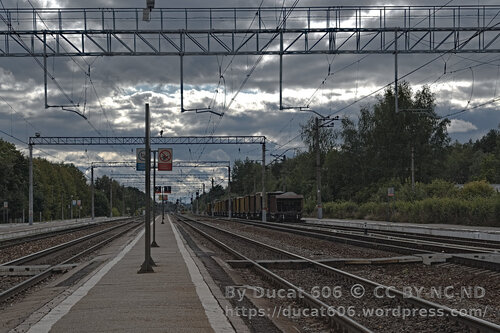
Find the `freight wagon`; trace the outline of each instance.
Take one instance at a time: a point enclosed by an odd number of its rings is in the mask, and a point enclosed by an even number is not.
[[[292,192],[270,192],[266,193],[267,201],[267,219],[270,221],[300,221],[302,216],[303,204],[303,196]],[[262,217],[262,193],[259,192],[254,194],[231,198],[231,216],[246,219],[256,219],[260,220]],[[208,206],[208,215],[213,211],[214,216],[220,216],[227,217],[229,214],[229,200],[225,199],[216,201]]]

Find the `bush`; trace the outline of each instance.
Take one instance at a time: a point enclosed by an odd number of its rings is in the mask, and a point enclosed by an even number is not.
[[[304,208],[303,206],[304,215],[311,216],[314,212],[316,207],[316,203],[315,200],[305,199],[304,202]]]
[[[114,208],[113,206],[112,211],[114,217],[120,216],[122,215],[119,210],[115,207]]]
[[[425,184],[420,183],[416,183],[414,188],[413,189],[411,183],[407,183],[403,185],[402,185],[398,192],[395,194],[396,200],[409,201],[422,200],[426,198],[427,197],[426,186]]]
[[[458,193],[458,189],[453,183],[443,180],[439,179],[435,179],[429,184],[425,186],[426,195],[431,198],[434,197],[440,198],[449,197],[456,197]]]
[[[493,197],[496,193],[495,191],[486,181],[482,180],[480,181],[475,181],[465,184],[463,188],[459,192],[460,197],[467,200],[472,199],[478,197]]]
[[[386,181],[375,184],[371,187],[365,189],[365,191],[371,191],[371,195],[370,200],[366,200],[363,202],[387,202],[388,198],[388,188],[392,187],[395,189],[396,199],[399,195],[399,192],[401,185],[399,181],[395,179]]]
[[[500,226],[500,196],[493,196],[488,198],[478,197],[467,200],[459,198],[427,198],[422,200],[414,201],[377,202],[370,202],[359,205],[352,202],[339,202],[341,203],[330,202],[325,204],[324,208],[325,217],[338,218],[352,218],[403,222],[420,223],[459,224],[466,225],[496,226]]]
[[[353,202],[347,201],[349,202],[338,202],[340,203],[333,202],[329,202],[324,204],[324,208],[323,213],[324,211],[325,216],[335,216],[339,218],[353,218],[359,206]]]

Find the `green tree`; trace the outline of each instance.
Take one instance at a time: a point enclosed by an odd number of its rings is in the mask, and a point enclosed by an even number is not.
[[[318,133],[319,137],[319,148],[322,155],[326,154],[329,151],[335,146],[336,142],[337,135],[332,127],[321,127],[322,122],[320,119]],[[301,138],[308,148],[309,151],[315,151],[316,122],[316,117],[312,116],[305,125],[301,125]]]
[[[18,151],[16,149],[14,145],[1,139],[0,140],[0,208],[3,209],[3,202],[8,202],[9,219],[21,218],[24,210],[27,217],[27,210],[28,202],[27,198],[28,190],[28,164],[26,158]]]
[[[254,161],[250,161],[248,158],[243,161],[239,160],[236,160],[232,169],[231,186],[231,192],[239,195],[243,195],[255,192],[259,192],[263,186],[261,186],[262,180],[262,165]]]
[[[357,127],[350,120],[343,121],[341,136],[343,140],[342,151],[347,154],[347,160],[360,166],[361,183],[365,185],[384,179],[398,178],[402,183],[410,177],[411,154],[413,150],[415,165],[415,171],[416,179],[423,182],[430,182],[437,175],[444,165],[441,157],[449,143],[449,137],[446,130],[448,120],[439,120],[434,110],[434,97],[427,86],[414,94],[407,83],[403,83],[399,86],[398,95],[399,112],[395,113],[394,94],[393,89],[387,89],[384,94],[372,108],[365,107],[360,111]]]

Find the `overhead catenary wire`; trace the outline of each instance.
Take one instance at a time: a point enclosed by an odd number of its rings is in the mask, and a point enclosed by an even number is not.
[[[46,66],[36,57],[34,55],[30,48],[26,44],[22,38],[12,26],[9,21],[0,14],[0,18],[9,28],[14,34],[18,38],[12,37],[14,41],[20,45],[24,50],[28,52],[39,66],[46,72],[48,77],[52,80],[55,85],[65,98],[69,101],[72,106],[76,108],[78,107],[72,99],[64,90],[56,79],[50,72]],[[5,12],[6,10],[2,0],[0,2]],[[80,113],[76,112],[78,114],[83,117],[85,116]]]
[[[28,145],[28,143],[17,137],[4,131],[0,129],[0,132],[9,137],[20,142],[25,145]]]
[[[100,136],[104,136],[96,127],[84,114],[87,105],[86,94],[86,83],[88,78],[98,99],[101,110],[105,117],[108,125],[112,132],[116,136],[109,120],[100,100],[93,82],[90,75],[90,69],[92,65],[98,58],[96,58],[90,63],[82,56],[80,56],[87,66],[88,71],[75,60],[73,56],[70,56],[70,59],[82,70],[85,75],[85,85],[83,89],[85,89],[84,96],[84,102],[83,113],[76,111],[62,108],[63,111],[71,111],[83,117],[94,131]],[[33,55],[20,36],[16,33],[19,39],[18,43],[22,43],[22,47],[30,53],[39,66],[47,72],[47,74],[61,92],[70,102],[74,107],[78,108],[78,107],[73,100],[64,90],[56,79],[40,61],[40,60],[33,56]],[[47,25],[30,0],[28,0],[29,5],[31,6],[34,12],[46,28],[49,30]],[[0,18],[15,32],[9,22],[0,14]],[[2,0],[0,2],[4,10],[6,10]],[[63,44],[59,46],[64,50],[66,50]],[[116,153],[118,152],[114,146],[112,146]],[[54,39],[57,37],[51,34]]]
[[[231,107],[233,103],[250,78],[253,73],[262,60],[265,55],[261,54],[256,61],[252,67],[247,73],[245,77],[241,83],[239,87],[233,95],[229,102],[226,106],[221,113],[221,115],[218,120],[212,131],[211,135],[213,135],[220,125],[221,121],[226,113]],[[277,32],[270,38],[270,42],[279,35],[279,31],[293,11],[299,2],[301,0],[295,0],[288,11],[284,14],[282,19],[276,28]],[[206,145],[204,145],[198,157],[198,161],[200,159],[206,148]],[[269,42],[264,48],[264,50],[270,47],[271,43]]]
[[[438,118],[441,119],[453,117],[460,114],[479,108],[483,106],[484,106],[495,103],[495,102],[500,101],[500,97],[495,97],[497,98],[493,98],[487,101],[474,106],[465,108],[459,111],[453,112],[440,117]]]

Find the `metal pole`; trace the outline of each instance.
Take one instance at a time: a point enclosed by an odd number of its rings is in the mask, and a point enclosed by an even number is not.
[[[95,213],[94,192],[94,167],[95,166],[91,165],[91,217],[93,221],[95,217]]]
[[[399,110],[398,109],[398,61],[397,56],[398,52],[397,41],[398,36],[396,35],[398,34],[396,30],[395,33],[395,42],[394,40],[395,46],[395,90],[395,113],[397,114]]]
[[[411,178],[412,190],[414,190],[415,186],[415,182],[414,165],[414,148],[412,145],[411,150]]]
[[[321,185],[321,167],[319,143],[319,118],[315,116],[315,123],[314,127],[315,135],[315,140],[316,166],[317,193],[317,218],[321,220],[323,216],[322,211]]]
[[[113,210],[112,212],[113,204],[113,197],[112,182],[112,178],[110,178],[110,217],[113,217]]]
[[[33,225],[33,145],[29,143],[29,225]]]
[[[265,143],[265,138],[264,141],[262,145],[262,222],[266,222],[267,218],[266,214],[267,212],[267,201],[265,185],[265,172],[266,174],[265,167],[265,150],[266,152]]]
[[[73,204],[73,197],[71,194],[70,209],[70,220],[74,219],[73,218],[73,214],[72,210]]]
[[[162,196],[162,220],[161,224],[164,224],[164,217],[165,213],[164,204],[164,200]]]
[[[228,217],[230,220],[232,216],[231,207],[231,172],[231,168],[229,164],[228,166]]]
[[[282,104],[283,96],[283,32],[281,32],[280,35],[280,65],[279,70],[280,68],[279,79],[279,93],[280,91],[279,98],[279,106],[280,110],[283,110],[283,102]]]
[[[145,164],[145,190],[146,194],[145,231],[145,259],[138,272],[139,273],[143,273],[154,272],[151,264],[150,231],[150,218],[151,214],[150,207],[151,202],[150,179],[151,158],[150,145],[150,118],[149,105],[147,102],[145,105],[145,149],[146,155]]]
[[[184,112],[183,101],[184,96],[183,91],[184,93],[183,84],[183,57],[181,54],[180,59],[180,85],[181,103],[181,112]]]
[[[151,247],[159,247],[155,240],[156,228],[155,229],[156,221],[156,190],[155,192],[156,186],[156,154],[157,152],[158,151],[154,150],[152,151],[153,155],[153,205],[153,240],[151,244]]]
[[[45,107],[47,110],[48,106],[48,99],[47,94],[48,96],[47,87],[47,54],[46,56],[47,50],[46,34],[45,30],[43,34],[44,52],[43,50],[44,54],[43,61],[45,62],[43,63],[44,69],[44,91]]]
[[[61,192],[61,220],[64,220],[64,204],[63,195]]]

